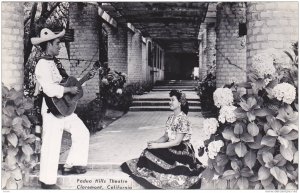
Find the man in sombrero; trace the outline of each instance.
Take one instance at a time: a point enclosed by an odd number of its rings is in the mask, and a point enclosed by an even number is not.
[[[32,45],[39,45],[44,53],[44,56],[40,58],[35,68],[36,82],[36,94],[40,94],[44,95],[41,107],[42,121],[42,126],[43,130],[42,135],[42,140],[40,166],[40,174],[39,179],[41,183],[41,187],[44,189],[61,189],[56,185],[58,165],[61,145],[62,134],[64,130],[71,133],[72,145],[67,159],[62,171],[62,175],[73,174],[81,174],[86,172],[86,169],[88,157],[89,137],[90,137],[89,131],[80,118],[74,113],[65,117],[57,117],[52,113],[50,108],[45,99],[45,97],[53,97],[62,98],[65,93],[77,94],[79,91],[76,86],[72,87],[64,87],[59,84],[63,78],[69,77],[59,61],[55,56],[59,55],[60,47],[60,39],[65,35],[65,29],[59,33],[54,33],[49,29],[43,28],[40,33],[40,37],[31,38]]]

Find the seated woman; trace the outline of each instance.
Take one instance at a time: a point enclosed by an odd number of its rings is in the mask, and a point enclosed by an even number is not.
[[[187,117],[187,114],[189,109],[185,94],[173,89],[170,93],[170,108],[173,112],[173,114],[169,116],[166,123],[166,127],[164,135],[157,140],[148,142],[148,146],[142,153],[138,159],[133,159],[126,162],[121,165],[123,172],[127,173],[140,184],[146,188],[177,189],[183,189],[200,188],[201,184],[201,173],[204,169],[201,163],[196,159],[194,150],[190,142],[191,136],[191,127],[190,122]]]

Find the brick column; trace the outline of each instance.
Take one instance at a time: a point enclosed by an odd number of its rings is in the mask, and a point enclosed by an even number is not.
[[[147,48],[146,43],[142,42],[142,77],[144,82],[147,82]]]
[[[99,59],[99,38],[98,34],[101,29],[98,22],[98,10],[97,5],[86,3],[84,4],[72,2],[69,7],[70,21],[70,26],[74,29],[75,35],[75,41],[70,43],[70,51],[71,59],[76,59],[91,60],[95,61]],[[94,78],[86,82],[84,88],[84,95],[80,102],[80,103],[84,103],[88,102],[92,100],[96,97],[96,93],[99,92],[99,82],[97,74]],[[77,78],[82,77],[86,74],[88,70],[92,68],[94,62],[84,61],[78,61],[70,60],[71,65],[70,69],[71,75]]]
[[[203,56],[204,58],[203,53],[203,39],[201,39],[199,43],[199,80],[203,80],[202,70],[203,68]]]
[[[213,70],[211,70],[215,67],[216,63],[216,38],[215,23],[209,23],[207,26],[207,64],[208,72],[213,72]]]
[[[17,90],[23,90],[24,76],[24,56],[23,52],[24,46],[23,42],[24,30],[24,2],[2,2],[1,18],[2,40],[2,83],[9,88],[13,88]]]
[[[298,24],[298,6],[298,2],[247,2],[247,9],[246,13],[247,17],[247,61],[250,66],[251,64],[251,60],[254,55],[266,49],[271,48],[279,49],[281,51],[286,50],[291,47],[291,43],[295,43],[299,39],[298,32],[299,27]]]
[[[233,3],[225,2],[217,5],[217,16],[216,33],[217,37],[216,42],[217,51],[216,56],[216,79],[217,87],[220,87],[228,83],[234,78],[240,82],[246,81],[246,74],[245,70],[246,66],[246,54],[245,37],[239,37],[239,23],[246,22],[246,10],[245,3]],[[238,66],[244,70],[241,70],[237,67],[233,65],[230,65],[229,60],[233,64]]]
[[[202,49],[203,49],[202,52],[203,50],[202,65],[202,69],[198,69],[202,72],[202,78],[205,78],[207,74],[207,55],[208,57],[207,52],[207,25],[205,24],[204,23],[203,28],[204,28],[202,36],[202,41],[203,39],[202,46],[203,46]]]
[[[128,76],[128,82],[141,82],[143,81],[142,64],[142,38],[141,33],[137,32],[133,33],[132,31],[128,31]]]
[[[108,66],[113,70],[126,73],[128,76],[127,53],[127,27],[125,27],[119,26],[118,29],[114,29],[113,27],[106,25],[105,24],[105,28],[108,34]]]

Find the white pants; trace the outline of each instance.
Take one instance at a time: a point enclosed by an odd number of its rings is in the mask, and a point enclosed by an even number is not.
[[[41,149],[40,172],[40,181],[49,184],[56,184],[57,179],[57,175],[58,165],[60,153],[63,130],[67,131],[71,134],[72,144],[69,153],[68,157],[65,164],[68,166],[86,166],[88,159],[89,138],[90,136],[89,131],[84,124],[80,118],[74,113],[67,117],[61,118],[56,118],[52,113],[48,113],[44,112],[46,113],[42,113],[43,119],[43,124],[42,145]]]

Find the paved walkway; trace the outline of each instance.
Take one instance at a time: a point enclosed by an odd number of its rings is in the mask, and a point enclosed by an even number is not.
[[[172,112],[170,111],[157,111],[149,112],[129,112],[119,119],[112,123],[106,128],[99,132],[91,136],[90,140],[89,157],[89,164],[107,164],[118,165],[130,159],[137,158],[146,147],[146,141],[158,139],[163,134],[165,125],[167,118]],[[191,142],[193,145],[196,151],[203,141],[201,136],[202,122],[203,118],[200,112],[190,112],[188,116],[192,124],[193,133]],[[65,162],[64,161],[68,152],[67,152],[61,157],[61,162]],[[205,158],[198,158],[205,164]]]

